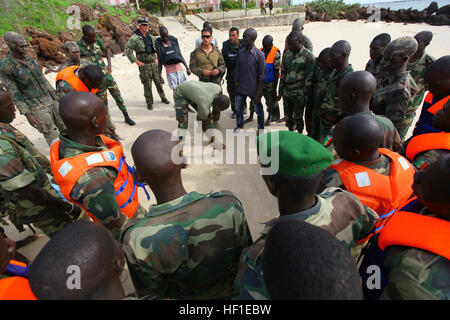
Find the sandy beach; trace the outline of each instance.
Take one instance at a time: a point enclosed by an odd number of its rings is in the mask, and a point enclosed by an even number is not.
[[[261,223],[279,215],[275,198],[268,192],[260,174],[259,166],[255,164],[192,164],[182,172],[185,190],[205,193],[215,190],[230,190],[241,200],[254,240],[265,226]],[[341,21],[334,21],[329,23],[323,22],[306,23],[304,32],[313,42],[313,53],[317,55],[325,48],[342,39],[349,41],[352,47],[350,62],[355,70],[363,70],[369,58],[369,43],[378,33],[387,32],[394,39],[401,36],[413,36],[420,31],[428,30],[433,32],[433,39],[426,52],[437,58],[450,53],[450,28],[446,26],[432,26],[425,24],[403,24],[382,22],[369,24],[362,21],[353,22]],[[162,104],[155,88],[153,92],[155,104],[152,111],[147,110],[137,65],[131,64],[125,56],[117,55],[112,60],[113,75],[118,84],[130,115],[136,122],[136,126],[131,127],[124,123],[123,116],[110,95],[109,106],[111,116],[117,127],[117,132],[121,136],[128,162],[132,165],[131,147],[136,138],[142,133],[151,129],[160,129],[172,132],[178,127],[173,106],[172,90],[168,86],[166,81],[163,87],[171,105]],[[168,28],[170,34],[178,38],[184,58],[188,64],[190,53],[194,48],[195,39],[200,35],[200,31],[189,31],[173,17],[161,18],[162,23]],[[13,125],[28,136],[41,152],[48,156],[49,149],[42,135],[29,125],[25,118],[17,112]],[[264,35],[271,34],[274,39],[274,45],[283,51],[285,37],[292,30],[290,26],[257,28],[258,36],[255,45],[259,48]],[[231,119],[231,108],[221,113],[220,123],[222,130],[235,128],[235,120]],[[31,244],[19,251],[32,259],[46,240],[43,236],[42,240]],[[222,42],[228,39],[228,31],[214,30],[213,35],[222,47]],[[140,202],[146,208],[157,202],[152,194],[149,202],[146,198],[144,192],[140,190]],[[189,130],[193,135],[195,114],[189,113]],[[273,130],[286,130],[285,124],[274,124],[267,128]],[[46,75],[52,85],[55,84],[56,73]],[[256,128],[256,120],[245,128]],[[190,75],[187,80],[197,80],[196,75]],[[15,234],[11,237],[19,239],[24,236]],[[222,87],[226,95],[226,83]],[[206,138],[202,146],[207,147]],[[282,113],[282,102],[280,108]]]

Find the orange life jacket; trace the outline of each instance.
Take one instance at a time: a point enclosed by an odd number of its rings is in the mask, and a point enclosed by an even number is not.
[[[17,276],[12,277],[8,277],[0,280],[0,300],[37,300],[30,287],[28,279],[23,277]]]
[[[437,102],[427,109],[428,112],[434,115],[436,115],[437,112],[442,109],[446,102],[450,99],[450,95],[446,97]],[[424,101],[431,104],[433,100],[433,94],[430,92],[428,92],[428,93],[426,96]]]
[[[450,99],[450,95],[436,102],[436,100],[431,92],[428,92],[424,100],[420,116],[416,124],[413,132],[413,136],[415,136],[426,133],[436,132],[440,132],[442,131],[432,126],[432,122],[437,112],[442,109],[445,103]]]
[[[386,213],[396,208],[407,200],[413,192],[412,187],[415,170],[405,158],[394,152],[384,148],[380,148],[379,152],[383,155],[391,159],[390,168],[390,176],[386,176],[376,172],[368,168],[340,158],[332,163],[331,167],[337,171],[347,191],[353,193],[363,204],[368,206],[381,215]]]
[[[88,88],[75,73],[80,67],[81,66],[70,66],[58,72],[56,79],[56,85],[61,80],[68,82],[75,91],[92,92],[90,93],[96,94],[98,91],[98,89],[93,89],[89,90]]]
[[[131,219],[134,215],[139,205],[137,188],[138,183],[134,181],[132,174],[132,168],[127,165],[123,151],[122,145],[118,142],[102,135],[100,136],[104,143],[108,146],[108,150],[102,151],[87,152],[74,157],[61,159],[59,155],[60,145],[60,139],[53,143],[50,149],[50,155],[51,169],[56,182],[59,186],[64,197],[72,202],[79,204],[91,217],[95,221],[99,221],[82,204],[74,200],[70,195],[75,184],[82,175],[88,170],[95,167],[112,167],[116,169],[118,173],[114,182],[115,194],[117,202],[121,209],[122,213]]]
[[[265,82],[264,80],[265,83],[274,82],[276,79],[276,77],[280,78],[280,72],[278,72],[278,77],[276,74],[275,76],[274,62],[276,55],[279,50],[276,46],[272,46],[272,47],[265,60],[266,69]],[[260,50],[263,51],[264,47],[261,47]]]
[[[443,149],[450,150],[450,133],[440,132],[442,133],[427,133],[415,136],[409,141],[406,150],[406,157],[412,162],[418,154],[425,151]]]

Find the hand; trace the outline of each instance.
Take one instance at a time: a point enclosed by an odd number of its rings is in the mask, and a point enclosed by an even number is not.
[[[214,69],[211,71],[211,75],[213,76],[217,76],[220,72],[218,69]]]
[[[110,65],[108,65],[106,69],[108,73],[112,73],[112,66]]]
[[[280,101],[282,97],[282,95],[278,95],[276,99],[278,101]]]
[[[186,71],[188,76],[192,73],[188,67]]]
[[[160,83],[163,84],[164,84],[164,80],[161,74],[160,77]]]
[[[136,60],[136,65],[137,63],[138,67],[142,67],[144,64],[144,63],[138,60]]]
[[[206,76],[211,76],[211,74],[212,72],[208,70],[204,69],[202,72],[203,75]]]
[[[260,104],[261,102],[261,96],[258,94],[256,94],[253,100],[255,104]]]
[[[26,114],[26,117],[29,123],[35,128],[40,131],[42,130],[42,124],[31,114]]]

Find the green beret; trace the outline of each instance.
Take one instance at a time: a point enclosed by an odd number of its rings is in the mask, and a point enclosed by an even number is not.
[[[267,132],[257,137],[257,145],[258,155],[260,155],[260,147],[266,150],[265,155],[270,158],[278,148],[279,156],[279,167],[278,174],[295,177],[306,177],[311,176],[330,166],[333,160],[332,154],[322,145],[310,137],[291,131],[277,131],[273,132]]]

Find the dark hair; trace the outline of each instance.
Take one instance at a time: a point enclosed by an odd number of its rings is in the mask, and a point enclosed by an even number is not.
[[[239,35],[239,29],[236,27],[231,27],[229,30],[229,32],[233,32],[236,31]]]
[[[114,241],[109,231],[101,224],[85,221],[80,221],[71,224],[56,233],[41,251],[30,266],[28,277],[32,291],[38,299],[46,299],[59,300],[90,299],[96,291],[102,288],[108,283],[114,259],[114,252],[115,248]],[[69,275],[70,266],[78,266],[80,273],[80,289],[70,290],[67,285]]]
[[[391,36],[387,33],[382,33],[378,35],[371,41],[374,42],[378,42],[384,47],[386,47],[389,43],[391,40]]]
[[[102,71],[98,66],[90,64],[83,68],[85,76],[90,80],[97,81],[103,81],[104,75]]]
[[[87,24],[83,26],[82,29],[82,33],[85,34],[92,32],[95,32],[95,30],[91,25],[87,25]]]
[[[345,245],[328,232],[316,226],[297,218],[284,218],[275,224],[269,232],[265,242],[263,258],[263,273],[266,286],[271,299],[333,299],[362,299],[362,291],[360,279],[355,262]]]
[[[212,30],[207,28],[203,28],[201,31],[201,33],[206,32],[210,33],[211,36],[212,34]]]

